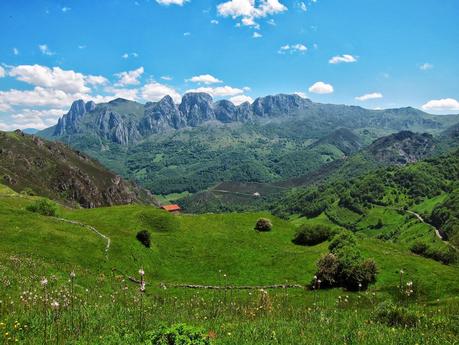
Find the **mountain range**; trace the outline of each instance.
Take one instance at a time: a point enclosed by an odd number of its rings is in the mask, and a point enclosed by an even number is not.
[[[97,159],[110,169],[126,178],[134,180],[155,194],[164,194],[201,191],[225,181],[268,183],[279,183],[312,174],[323,166],[346,158],[363,149],[379,138],[401,131],[424,132],[437,135],[459,122],[459,115],[431,115],[411,107],[382,110],[373,110],[352,106],[315,103],[299,96],[282,94],[257,98],[252,104],[247,102],[237,106],[226,100],[214,101],[210,95],[203,93],[186,93],[179,104],[175,104],[171,97],[166,96],[157,102],[140,103],[119,98],[107,103],[97,104],[80,100],[73,103],[68,113],[62,116],[56,125],[37,133],[41,137],[63,142]],[[406,156],[395,158],[409,161],[413,159],[408,148],[389,147],[385,150],[378,148],[382,160],[392,156],[387,150],[406,152]],[[416,146],[415,151],[423,147],[427,152],[434,147],[427,135],[416,139],[412,144]],[[402,141],[410,141],[409,136]],[[383,146],[389,143],[379,142]]]

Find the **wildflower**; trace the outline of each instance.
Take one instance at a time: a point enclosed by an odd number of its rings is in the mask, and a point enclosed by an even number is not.
[[[76,275],[74,271],[71,271],[70,274],[70,278],[72,278],[72,279],[76,277]]]
[[[48,284],[48,280],[44,277],[40,282],[40,283],[42,286],[46,286]]]
[[[51,304],[51,306],[53,309],[57,309],[59,308],[59,304],[58,302],[54,300]]]
[[[141,292],[145,292],[145,282],[142,281],[140,285],[140,290]]]
[[[142,267],[141,269],[138,270],[140,271],[138,271],[141,276],[144,276],[145,274],[144,270],[143,269]]]

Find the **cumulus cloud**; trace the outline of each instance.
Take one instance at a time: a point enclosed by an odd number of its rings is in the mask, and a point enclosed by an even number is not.
[[[0,78],[5,77],[6,73],[4,68],[1,66],[0,67]]]
[[[424,63],[419,66],[420,70],[425,71],[432,69],[434,66],[430,63],[426,63],[428,62]]]
[[[355,97],[356,100],[361,101],[365,101],[374,99],[378,99],[383,98],[383,95],[381,93],[377,92],[373,92],[373,93],[366,94],[361,96]]]
[[[85,80],[88,84],[96,86],[100,85],[104,85],[109,83],[108,79],[102,76],[87,75],[89,76],[85,76]]]
[[[163,5],[169,6],[170,5],[177,5],[181,6],[185,4],[185,3],[189,1],[190,0],[156,0],[157,3]]]
[[[212,19],[210,22],[210,23],[215,25],[219,24],[219,21],[215,19]]]
[[[37,86],[49,88],[55,88],[65,92],[74,93],[80,92],[85,94],[91,90],[85,85],[85,77],[83,74],[70,70],[64,70],[59,67],[50,68],[45,66],[37,65],[20,65],[15,67],[14,67],[9,71],[9,75],[21,81]]]
[[[143,66],[131,71],[126,71],[115,74],[115,76],[119,79],[115,85],[116,86],[136,85],[140,83],[139,79],[142,75],[144,73],[144,69]]]
[[[293,93],[303,98],[307,98],[306,94],[304,92],[298,91],[299,92],[295,92]]]
[[[31,90],[21,90],[13,89],[6,91],[0,91],[0,105],[6,105],[10,107],[14,105],[23,106],[40,106],[63,107],[69,106],[75,99],[87,99],[89,94],[83,93],[68,93],[62,90],[58,90],[50,88],[45,88],[37,86]]]
[[[321,81],[318,81],[308,88],[309,92],[319,94],[329,94],[334,92],[334,89],[332,85],[330,84],[325,83]]]
[[[296,44],[290,45],[288,44],[281,46],[278,52],[280,54],[284,54],[288,52],[291,53],[299,52],[303,53],[307,51],[307,47],[305,45],[298,43]]]
[[[258,32],[253,32],[253,33],[252,37],[255,38],[261,38],[262,36],[263,35]]]
[[[193,89],[188,90],[185,92],[200,92],[207,93],[214,97],[220,97],[233,96],[240,95],[244,93],[244,90],[238,88],[234,88],[230,86],[222,86],[218,87],[201,87]]]
[[[246,102],[253,103],[253,99],[249,96],[245,95],[237,95],[239,96],[234,96],[229,99],[233,104],[238,105],[239,105]]]
[[[329,63],[331,64],[348,63],[352,63],[357,62],[357,57],[354,56],[349,54],[342,54],[344,55],[335,56],[329,59]]]
[[[135,88],[134,89],[120,88],[108,86],[109,87],[104,88],[104,91],[110,94],[109,96],[105,96],[110,100],[116,98],[121,98],[131,100],[137,100],[139,97],[139,90]],[[105,99],[102,101],[105,102]]]
[[[287,11],[287,7],[278,0],[260,0],[257,5],[254,0],[231,0],[219,4],[217,7],[217,12],[222,16],[227,17],[231,17],[234,19],[241,18],[241,25],[258,27],[260,26],[255,22],[255,18],[260,18],[280,13]]]
[[[167,95],[171,96],[175,103],[179,103],[181,99],[181,95],[173,88],[163,84],[153,81],[143,86],[141,90],[141,95],[144,100],[149,101],[157,101]]]
[[[431,100],[426,103],[422,105],[422,109],[426,111],[442,112],[455,111],[459,111],[459,103],[456,99],[450,98],[444,98],[446,99]]]
[[[48,44],[42,44],[38,46],[39,49],[42,54],[50,56],[54,55],[55,53],[51,51],[47,45]]]
[[[209,74],[204,74],[202,75],[194,76],[189,79],[184,80],[188,82],[198,83],[211,84],[218,83],[222,83],[223,81],[218,79],[213,76]]]
[[[165,75],[167,76],[161,76],[160,78],[164,80],[169,81],[173,79],[171,76]]]

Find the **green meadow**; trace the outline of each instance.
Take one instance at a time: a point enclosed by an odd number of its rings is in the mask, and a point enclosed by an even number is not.
[[[285,221],[265,212],[189,215],[172,215],[153,207],[133,205],[91,209],[70,209],[59,205],[56,217],[43,216],[25,209],[38,198],[15,193],[4,186],[0,191],[0,229],[1,233],[0,270],[0,324],[3,343],[44,344],[150,344],[155,331],[161,327],[184,323],[203,334],[203,341],[220,344],[458,344],[459,268],[412,254],[404,245],[380,240],[370,233],[357,231],[358,245],[364,256],[374,258],[378,268],[377,281],[365,291],[349,292],[340,288],[311,290],[309,286],[316,271],[316,263],[320,256],[328,251],[328,241],[311,247],[292,244],[292,239],[301,224],[325,224],[340,229],[323,214],[315,218],[294,218]],[[400,321],[386,321],[379,311],[383,301],[393,301]],[[241,286],[266,286],[275,284],[298,284],[297,288],[239,290],[230,288]],[[262,217],[270,218],[274,227],[268,232],[254,231],[255,222]],[[151,248],[145,248],[135,237],[139,229],[151,232]],[[217,285],[219,290],[182,288],[178,284]],[[145,292],[140,291],[140,267],[145,271]],[[404,289],[407,282],[412,282],[414,293],[405,296]],[[378,210],[375,219],[384,216],[384,211]],[[45,277],[48,281],[45,286],[40,283]],[[107,251],[107,237],[111,243]],[[415,322],[405,322],[405,317]]]

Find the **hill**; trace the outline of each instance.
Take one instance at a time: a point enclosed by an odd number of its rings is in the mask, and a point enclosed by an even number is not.
[[[367,231],[371,229],[373,235],[386,240],[398,242],[415,251],[415,245],[422,246],[424,254],[447,263],[457,260],[458,235],[457,220],[457,192],[459,176],[459,151],[450,154],[401,166],[393,166],[372,171],[357,178],[349,179],[345,175],[341,178],[337,175],[324,184],[293,192],[277,204],[275,211],[278,215],[298,214],[306,219],[310,218],[323,217],[334,223],[354,231]],[[452,239],[450,244],[442,243],[447,238]]]
[[[77,204],[83,207],[94,207],[133,203],[133,202],[154,203],[154,198],[146,191],[129,182],[124,181],[121,177],[109,171],[96,161],[57,142],[52,142],[18,131],[14,132],[0,132],[0,171],[1,181],[16,191],[44,196],[58,201],[68,205],[73,205]]]
[[[296,231],[296,225],[265,213],[253,213],[189,216],[174,216],[153,207],[134,205],[79,210],[59,208],[59,218],[42,216],[26,210],[26,206],[34,202],[35,197],[21,195],[0,186],[0,230],[2,237],[0,245],[0,271],[7,288],[0,289],[0,297],[9,303],[7,309],[0,310],[1,328],[24,343],[41,343],[44,336],[67,341],[138,344],[145,330],[155,330],[162,324],[182,322],[204,327],[211,334],[218,334],[216,344],[240,344],[246,342],[254,326],[261,330],[253,344],[267,344],[274,333],[282,339],[279,343],[291,343],[300,338],[336,340],[336,326],[343,332],[353,331],[361,333],[360,344],[398,344],[400,337],[446,343],[455,338],[454,326],[442,320],[453,318],[456,310],[459,281],[458,267],[445,265],[412,254],[401,245],[363,235],[358,237],[358,245],[365,255],[374,258],[379,270],[377,282],[368,292],[344,292],[337,290],[308,291],[303,289],[271,289],[267,292],[255,290],[230,290],[229,286],[282,284],[287,283],[308,284],[315,272],[315,261],[327,250],[328,242],[309,247],[295,245],[291,241]],[[402,336],[380,321],[374,323],[375,305],[382,301],[400,299],[408,313],[415,313],[424,320],[415,328],[401,328]],[[404,269],[406,281],[413,281],[416,294],[410,297],[399,297],[399,269]],[[270,217],[273,223],[273,231],[259,234],[252,228],[259,217]],[[222,290],[193,290],[173,286],[181,284],[221,285]],[[146,248],[135,238],[138,231],[147,228],[151,234],[151,248]],[[138,293],[138,268],[145,270],[146,293]],[[44,304],[40,297],[35,303],[32,296],[45,294],[49,304],[58,305],[59,309]],[[308,329],[303,328],[302,315],[308,318]],[[46,286],[39,285],[44,276],[48,279]],[[323,327],[323,317],[327,318],[327,327]],[[340,228],[328,221],[329,226]],[[433,330],[419,334],[420,330]],[[75,273],[69,280],[69,272]]]
[[[158,102],[139,103],[121,99],[99,104],[91,102],[76,101],[56,125],[37,134],[43,137],[64,142],[100,161],[109,168],[126,178],[133,179],[156,194],[164,194],[202,191],[224,181],[270,183],[302,176],[310,173],[325,164],[350,155],[380,137],[401,130],[407,130],[438,133],[459,121],[459,116],[434,116],[413,108],[370,110],[359,107],[316,103],[295,95],[280,95],[260,97],[251,104],[245,103],[237,106],[226,100],[214,101],[209,95],[200,93],[184,94],[181,104],[176,105],[168,95]],[[345,129],[352,123],[352,131]]]

